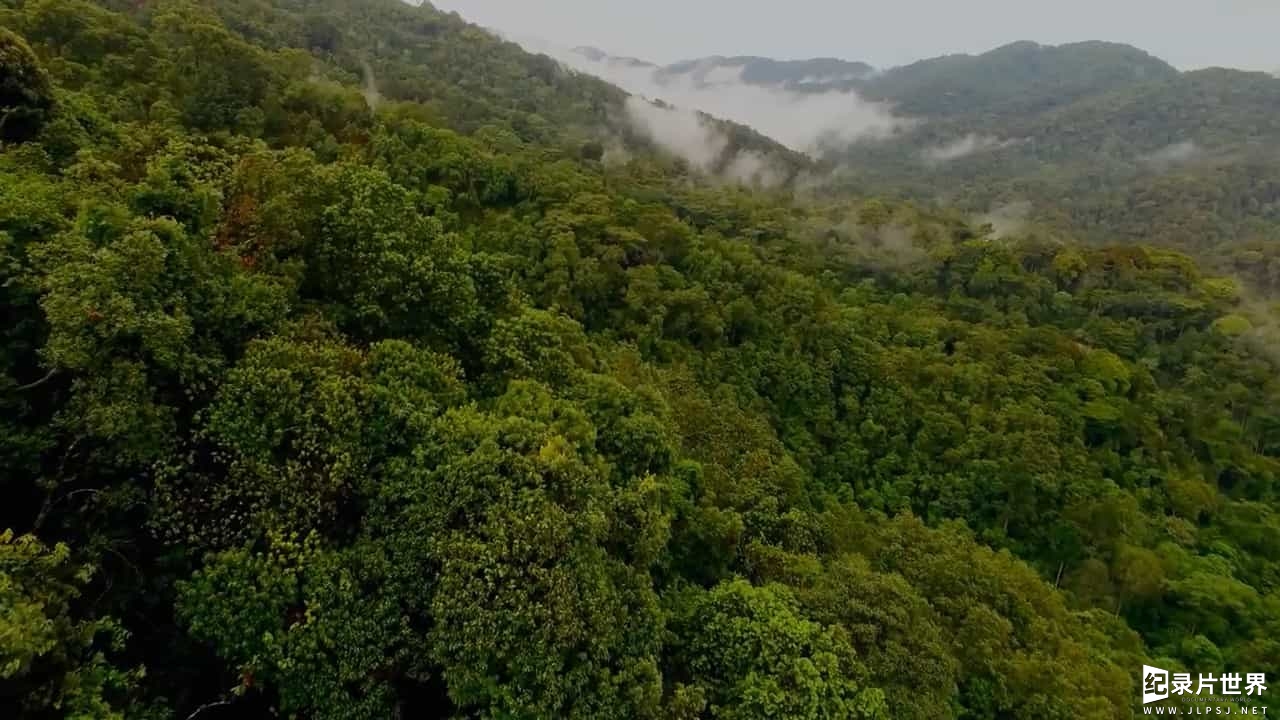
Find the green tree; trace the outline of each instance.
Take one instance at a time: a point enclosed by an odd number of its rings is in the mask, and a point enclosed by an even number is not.
[[[778,717],[805,718],[872,718],[889,717],[882,691],[865,686],[866,672],[842,631],[805,619],[794,597],[786,589],[776,586],[754,587],[740,580],[724,583],[706,592],[696,592],[682,597],[672,625],[681,638],[676,657],[681,674],[691,686],[704,692],[708,705],[704,716],[745,720]]]
[[[135,674],[115,668],[105,657],[105,651],[121,648],[127,634],[109,618],[89,620],[76,617],[73,606],[94,573],[91,567],[74,565],[67,545],[45,546],[32,536],[16,537],[10,529],[0,533],[0,691],[0,706],[15,717],[62,717],[80,719],[123,720],[124,714],[110,703],[135,680]]]
[[[21,142],[33,138],[48,120],[54,105],[52,86],[46,72],[25,40],[8,29],[0,28],[0,140],[7,142]]]

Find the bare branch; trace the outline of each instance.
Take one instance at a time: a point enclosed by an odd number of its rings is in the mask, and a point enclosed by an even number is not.
[[[56,368],[50,370],[45,376],[31,383],[17,387],[15,390],[20,392],[33,389],[47,382],[57,374],[58,370]]]
[[[218,707],[230,706],[234,702],[230,700],[225,700],[208,703],[199,707],[185,719],[188,720],[195,720],[206,711]]]

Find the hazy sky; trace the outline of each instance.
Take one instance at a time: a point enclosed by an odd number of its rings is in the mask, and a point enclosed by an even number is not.
[[[865,0],[432,0],[437,7],[458,12],[469,20],[517,36],[533,36],[561,45],[593,45],[617,55],[632,55],[660,63],[702,56],[747,54],[786,58],[827,56],[866,61],[881,68],[950,52],[979,52],[1019,39],[1053,44],[1096,39],[1134,44],[1184,69],[1216,65],[1265,70],[1280,70],[1280,0],[882,0],[876,3]]]

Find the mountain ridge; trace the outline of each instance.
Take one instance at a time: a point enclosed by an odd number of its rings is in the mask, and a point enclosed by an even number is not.
[[[983,61],[1015,55],[1025,58],[1030,53],[1054,53],[1066,55],[1079,52],[1107,52],[1116,56],[1144,60],[1163,71],[1181,72],[1157,56],[1134,45],[1098,40],[1077,41],[1058,44],[1044,44],[1029,40],[1020,40],[1004,44],[980,53],[952,53],[924,58],[904,64],[882,67],[861,60],[831,56],[818,56],[779,58],[763,55],[723,55],[717,54],[692,57],[665,64],[658,63],[635,57],[614,55],[603,49],[589,45],[577,46],[572,50],[594,61],[622,61],[646,67],[656,68],[670,75],[679,75],[709,66],[742,66],[757,64],[779,71],[790,69],[806,71],[813,67],[823,67],[853,72],[864,78],[959,61]],[[798,80],[802,75],[786,79]]]
[[[1181,70],[1136,46],[1099,40],[1051,45],[1019,40],[979,54],[944,55],[897,67],[838,78],[839,67],[865,65],[844,60],[777,61],[766,58],[711,56],[653,69],[661,87],[690,89],[679,98],[693,105],[701,101],[741,112],[733,119],[751,127],[755,112],[773,128],[787,128],[789,123],[759,109],[770,104],[796,108],[794,123],[803,123],[829,106],[817,100],[841,97],[877,111],[888,131],[834,143],[825,141],[809,151],[837,169],[829,193],[887,194],[919,202],[955,204],[981,216],[1009,203],[1027,207],[1031,223],[1093,241],[1148,239],[1154,230],[1163,243],[1219,258],[1236,254],[1222,247],[1280,242],[1280,213],[1272,189],[1280,177],[1280,80],[1266,73],[1228,68]],[[734,97],[735,88],[758,89],[762,94],[748,107]],[[1265,287],[1278,286],[1262,262],[1255,275]],[[826,78],[814,78],[808,64],[828,63]]]

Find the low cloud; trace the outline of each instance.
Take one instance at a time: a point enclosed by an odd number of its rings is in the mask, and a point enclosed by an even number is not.
[[[688,109],[656,104],[640,96],[634,95],[627,99],[625,109],[630,123],[665,150],[687,160],[691,165],[708,172],[717,164],[728,145],[728,137],[709,120]]]
[[[848,90],[794,92],[782,86],[747,85],[742,78],[743,67],[711,61],[696,63],[675,73],[627,58],[614,58],[598,52],[575,52],[538,41],[520,38],[515,40],[529,50],[549,55],[570,69],[599,77],[631,93],[748,126],[797,152],[817,155],[822,148],[864,140],[888,138],[914,125],[914,121],[895,114],[891,105],[867,100]],[[669,140],[658,137],[660,144],[687,147],[687,125],[676,125],[678,136]],[[668,122],[654,122],[645,115],[649,127],[661,130],[669,126]]]
[[[861,140],[887,138],[912,125],[911,121],[895,115],[888,104],[866,101],[852,91],[798,92],[779,86],[748,85],[741,80],[741,70],[721,67],[699,76],[693,75],[667,76],[660,84],[652,73],[640,77],[603,77],[631,92],[659,98],[678,106],[700,110],[716,117],[746,125],[796,151],[813,154],[822,146],[835,143],[848,144]]]
[[[378,89],[376,79],[373,68],[367,60],[362,58],[360,61],[364,77],[362,92],[370,109],[376,111],[381,101],[381,96]]]
[[[1022,233],[1028,227],[1033,207],[1029,201],[1019,201],[1002,205],[994,208],[988,213],[977,218],[977,225],[991,224],[993,230],[993,237],[998,238],[1012,236]]]
[[[1169,145],[1143,157],[1142,162],[1153,169],[1160,170],[1165,170],[1201,159],[1204,154],[1201,148],[1193,141],[1184,141]]]
[[[775,160],[757,152],[747,151],[741,151],[733,159],[724,170],[723,174],[730,179],[745,185],[766,188],[776,187],[784,183],[787,178],[787,170]]]
[[[872,268],[882,271],[903,271],[922,266],[929,261],[929,255],[923,247],[915,242],[913,229],[898,225],[890,225],[877,229],[863,228],[858,238],[861,247],[865,254],[863,262]]]
[[[806,76],[797,81],[797,85],[831,85],[854,82],[875,76],[877,71],[869,71],[864,73],[854,72],[849,72],[841,74],[823,75],[812,75]]]
[[[743,82],[744,67],[725,66],[710,64],[700,77],[702,90],[710,87],[739,85]]]
[[[819,243],[824,252],[851,266],[881,272],[902,272],[915,270],[926,266],[931,260],[927,248],[917,240],[918,227],[895,222],[876,227],[861,224],[855,212],[833,222],[810,219],[808,224],[797,228],[796,233],[807,233],[813,242]]]
[[[726,157],[730,139],[719,124],[712,119],[695,111],[651,101],[639,96],[633,95],[627,99],[625,107],[629,123],[666,151],[684,159],[699,170],[747,185],[769,188],[779,185],[786,181],[788,173],[786,167],[776,159],[754,151],[742,150],[730,157]]]
[[[605,166],[610,167],[623,166],[630,162],[632,158],[631,154],[627,149],[623,143],[616,138],[610,138],[604,147],[604,151],[601,160]]]
[[[925,149],[922,153],[922,157],[927,164],[940,164],[953,161],[977,153],[996,150],[1013,144],[1013,140],[1002,140],[996,137],[971,134],[944,144]]]

